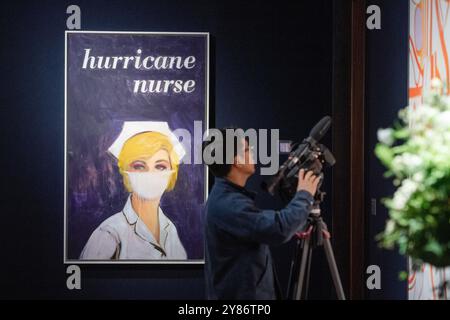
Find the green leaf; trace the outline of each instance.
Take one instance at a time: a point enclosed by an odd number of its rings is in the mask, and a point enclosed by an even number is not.
[[[443,249],[441,245],[435,240],[431,240],[426,244],[425,249],[425,250],[438,256],[441,256],[443,252]]]
[[[400,281],[404,281],[408,279],[408,272],[404,271],[400,271],[402,272],[399,272],[399,279]]]
[[[376,155],[386,167],[390,168],[393,158],[393,154],[391,150],[388,146],[378,143],[375,149],[375,153]]]
[[[394,131],[394,137],[397,139],[404,139],[408,138],[410,134],[408,129],[406,128],[401,129],[396,131]]]

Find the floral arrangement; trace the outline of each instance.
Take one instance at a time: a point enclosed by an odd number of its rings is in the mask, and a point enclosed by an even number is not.
[[[376,155],[387,169],[385,177],[392,178],[397,190],[391,198],[382,199],[384,204],[388,209],[390,217],[383,233],[378,236],[381,245],[386,248],[398,247],[401,254],[408,255],[417,263],[426,262],[438,267],[450,266],[450,96],[441,94],[445,89],[439,80],[433,80],[431,91],[424,100],[424,104],[413,110],[409,107],[400,110],[398,119],[392,128],[378,130],[378,143],[375,150]]]

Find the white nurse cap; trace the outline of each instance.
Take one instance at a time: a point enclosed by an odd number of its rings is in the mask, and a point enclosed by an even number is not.
[[[167,136],[174,146],[174,150],[177,154],[180,160],[180,162],[186,152],[176,136],[172,132],[169,128],[167,122],[149,121],[125,121],[122,130],[117,138],[108,150],[112,155],[118,158],[121,151],[126,141],[135,135],[144,132],[158,132]]]

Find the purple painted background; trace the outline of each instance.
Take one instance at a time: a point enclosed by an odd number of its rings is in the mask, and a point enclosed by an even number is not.
[[[69,33],[67,37],[67,196],[67,260],[77,260],[90,235],[105,219],[122,210],[128,195],[123,185],[115,159],[106,151],[118,135],[124,121],[167,121],[171,129],[184,128],[193,133],[194,120],[205,121],[206,53],[206,35],[105,34]],[[188,259],[203,259],[203,207],[205,179],[203,165],[191,165],[181,164],[177,182],[174,190],[163,195],[161,202],[162,209],[176,226],[181,240],[188,254]],[[196,67],[189,70],[138,70],[134,68],[110,70],[82,69],[85,48],[91,48],[91,56],[134,56],[137,49],[142,48],[142,57],[164,55],[185,57],[192,55],[196,57]],[[133,92],[133,80],[144,79],[196,80],[196,88],[193,93],[143,94]]]

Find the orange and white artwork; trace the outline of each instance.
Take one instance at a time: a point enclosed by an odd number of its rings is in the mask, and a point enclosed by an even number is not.
[[[449,66],[450,34],[450,0],[410,0],[409,17],[410,17],[409,34],[409,106],[415,110],[420,107],[423,100],[423,96],[430,87],[432,79],[437,78],[447,85],[446,94],[450,94],[450,70]],[[439,293],[437,287],[444,281],[450,279],[450,269],[438,269],[430,265],[424,265],[417,271],[409,269],[408,290],[408,297],[413,300],[422,299],[439,299]],[[450,293],[448,289],[444,294],[445,300]]]

